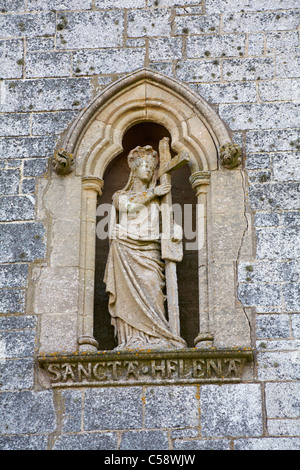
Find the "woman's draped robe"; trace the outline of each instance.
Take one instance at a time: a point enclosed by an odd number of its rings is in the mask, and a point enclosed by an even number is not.
[[[149,204],[144,206],[142,210],[134,213],[124,212],[119,214],[119,223],[116,223],[112,232],[110,247],[104,279],[109,297],[109,310],[119,345],[116,349],[131,348],[154,348],[161,349],[173,347],[185,347],[186,345],[183,339],[171,332],[165,316],[163,291],[165,283],[164,272],[164,265],[160,255],[159,220],[159,204],[157,199],[153,199]],[[119,191],[117,196],[126,198],[134,193]],[[115,206],[117,198],[113,198]]]

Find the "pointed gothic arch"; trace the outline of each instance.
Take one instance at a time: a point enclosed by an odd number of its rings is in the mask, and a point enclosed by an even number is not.
[[[203,208],[197,219],[198,237],[201,231],[201,246],[198,251],[199,315],[198,333],[195,338],[196,347],[212,346],[214,338],[218,346],[239,345],[249,345],[249,324],[241,306],[236,301],[235,264],[241,249],[241,241],[249,227],[249,221],[245,219],[243,177],[240,171],[230,171],[220,164],[221,149],[232,143],[230,132],[214,110],[201,96],[179,81],[147,69],[142,69],[112,84],[90,101],[62,136],[57,146],[73,156],[76,170],[62,177],[52,171],[49,182],[42,182],[40,198],[44,205],[44,213],[51,213],[52,221],[44,217],[50,239],[48,246],[48,265],[42,267],[42,273],[34,288],[34,308],[40,314],[40,350],[48,352],[67,349],[85,351],[97,351],[97,343],[94,338],[93,327],[95,264],[96,214],[97,197],[102,194],[104,174],[109,165],[123,150],[122,141],[126,132],[135,125],[148,122],[164,126],[171,136],[171,146],[175,153],[186,152],[190,158],[190,183],[195,192],[197,204]],[[51,295],[48,284],[49,276],[56,276],[56,286],[63,282],[68,283],[68,276],[76,271],[75,298],[59,303],[60,313],[50,306],[53,321],[49,322],[49,313],[42,303],[45,289]],[[67,241],[62,229],[66,217],[61,212],[62,204],[55,204],[56,200],[63,200],[66,207],[72,207],[70,225],[72,233]],[[72,243],[74,247],[72,263],[67,260],[65,264],[61,261],[57,267],[57,249],[70,251]],[[236,333],[233,339],[223,332],[230,330],[232,318],[238,319]],[[224,228],[234,239],[224,240],[224,235],[219,233]],[[225,298],[220,299],[220,286],[227,289]],[[50,329],[59,339],[49,341]],[[224,220],[224,212],[228,211],[228,205],[231,205],[231,214]],[[69,336],[69,346],[65,345],[64,330]],[[221,279],[219,272],[221,264],[224,274]],[[211,238],[207,237],[208,231],[213,234]],[[80,230],[78,226],[78,213],[80,218]]]

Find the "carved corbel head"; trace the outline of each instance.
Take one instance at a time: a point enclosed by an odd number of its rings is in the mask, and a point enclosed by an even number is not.
[[[52,167],[55,172],[59,175],[65,175],[71,173],[74,169],[74,158],[73,156],[62,149],[61,149],[56,152],[55,153],[52,159]]]
[[[241,153],[241,148],[236,144],[229,142],[221,147],[220,152],[220,159],[222,166],[226,168],[231,169],[241,164],[242,159],[241,157],[242,151]]]

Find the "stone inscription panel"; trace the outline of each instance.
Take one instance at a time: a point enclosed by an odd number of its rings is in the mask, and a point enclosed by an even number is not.
[[[149,384],[200,383],[221,382],[237,382],[241,380],[244,366],[247,362],[252,360],[252,350],[225,350],[217,351],[186,349],[185,350],[161,351],[145,351],[121,352],[105,351],[94,354],[75,354],[43,356],[38,356],[39,363],[48,373],[52,387],[85,386],[99,386]]]

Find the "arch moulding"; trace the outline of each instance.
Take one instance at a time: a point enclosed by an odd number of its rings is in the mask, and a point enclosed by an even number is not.
[[[250,217],[245,216],[243,171],[238,167],[239,159],[233,165],[231,157],[232,139],[229,131],[212,107],[200,96],[181,82],[146,69],[142,69],[112,84],[93,99],[82,111],[62,136],[56,148],[72,155],[75,169],[62,177],[52,170],[49,180],[40,179],[38,193],[38,217],[46,225],[48,242],[46,263],[34,266],[32,270],[33,299],[30,310],[39,315],[39,351],[47,353],[70,351],[97,351],[97,343],[93,336],[93,316],[95,260],[96,214],[97,197],[102,193],[105,171],[111,161],[123,151],[122,140],[126,131],[134,125],[144,122],[151,122],[163,125],[171,135],[171,147],[177,153],[185,152],[189,155],[190,181],[198,203],[202,208],[197,217],[198,238],[202,240],[198,250],[199,264],[199,324],[195,333],[195,344],[196,348],[250,346],[250,332],[247,312],[237,300],[236,289],[236,266],[243,256],[249,259],[250,241]],[[222,165],[220,159],[225,148],[225,156]],[[226,158],[231,161],[226,165]]]

